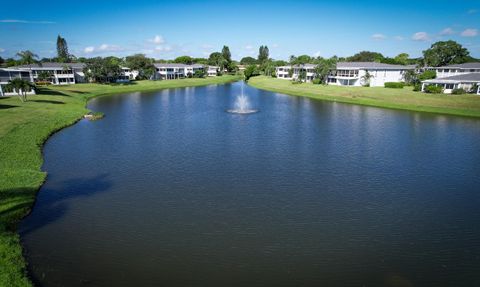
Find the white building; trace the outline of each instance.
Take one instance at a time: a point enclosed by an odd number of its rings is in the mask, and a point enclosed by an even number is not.
[[[7,68],[0,68],[0,96],[8,96],[15,95],[17,94],[15,90],[9,90],[11,89],[7,86],[9,82],[10,81],[16,78],[24,79],[33,83],[33,77],[31,72],[17,69]],[[35,93],[34,89],[29,90],[26,94],[35,94]]]
[[[83,72],[83,68],[85,67],[85,63],[60,63],[46,62],[48,63],[33,64],[17,66],[13,68],[25,71],[29,71],[32,73],[33,79],[35,82],[39,81],[39,75],[42,73],[46,73],[48,76],[47,81],[54,85],[71,84],[85,82],[85,76]]]
[[[385,82],[402,82],[404,79],[404,74],[406,70],[414,70],[415,66],[394,65],[372,62],[340,62],[336,64],[336,69],[331,71],[328,77],[327,83],[331,85],[348,86],[362,86],[367,84],[365,76],[367,72],[370,76],[369,82],[370,86],[384,87]],[[310,64],[306,64],[302,65],[288,66],[281,66],[276,68],[276,72],[277,78],[284,79],[298,79],[300,72],[304,71],[306,74],[306,80],[309,81],[313,80],[315,76],[315,69],[316,65]]]
[[[207,72],[207,76],[212,77],[217,76],[217,72],[218,74],[219,67],[215,66],[208,66]]]
[[[123,80],[135,80],[139,73],[137,70],[131,70],[130,68],[126,67],[121,67],[122,71],[122,75],[120,79]]]
[[[179,79],[187,77],[191,77],[198,71],[205,71],[205,66],[198,64],[189,65],[178,63],[155,63],[156,72],[153,79],[160,79],[164,80],[175,79]],[[210,71],[210,69],[207,70]]]
[[[471,62],[473,63],[455,64],[450,65],[446,66],[433,68],[436,72],[436,78],[444,78],[454,76],[467,74],[472,73],[480,73],[480,62]]]
[[[306,74],[306,81],[310,81],[313,80],[315,74],[314,71],[316,65],[310,64],[303,64],[301,65],[295,65],[292,67],[291,65],[283,66],[276,67],[276,74],[277,78],[284,79],[293,80],[297,80],[301,72],[304,71]]]
[[[468,92],[472,91],[480,96],[480,73],[475,72],[475,73],[460,74],[452,76],[422,81],[422,91],[424,91],[427,85],[433,85],[442,87],[444,93],[450,94],[455,89],[463,89]],[[474,91],[471,90],[474,89]]]
[[[368,84],[373,87],[383,87],[386,82],[400,82],[404,81],[404,75],[406,70],[416,70],[414,65],[405,66],[403,65],[396,65],[372,62],[338,62],[336,68],[336,70],[332,71],[327,80],[328,84],[343,86],[362,86]],[[370,75],[370,79],[367,81],[366,77],[367,73]]]

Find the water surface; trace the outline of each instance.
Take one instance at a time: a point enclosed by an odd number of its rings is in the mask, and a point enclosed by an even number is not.
[[[56,134],[44,145],[45,163],[43,169],[48,172],[48,179],[40,191],[32,214],[23,221],[20,231],[34,281],[43,286],[480,286],[480,121],[472,119],[383,109],[310,100],[244,87],[253,107],[260,109],[259,113],[246,116],[225,113],[233,105],[240,90],[240,83],[225,85],[166,90],[148,93],[136,93],[98,98],[90,102],[89,108],[106,113],[105,119],[95,122],[83,121]]]

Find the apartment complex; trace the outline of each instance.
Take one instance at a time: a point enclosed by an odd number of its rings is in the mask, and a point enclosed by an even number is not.
[[[442,87],[444,93],[450,94],[455,89],[462,89],[466,91],[475,93],[480,94],[480,62],[471,62],[473,63],[456,64],[440,67],[433,68],[436,72],[436,78],[434,79],[422,81],[422,91],[424,91],[427,85],[433,85]]]
[[[33,77],[33,81],[37,82],[40,81],[40,78],[46,78],[44,80],[50,82],[51,84],[58,85],[72,84],[85,82],[85,76],[83,70],[86,64],[82,63],[63,63],[47,62],[45,63],[24,65],[13,67],[15,69],[32,72],[31,73]]]
[[[394,65],[372,62],[338,62],[335,69],[330,72],[327,82],[329,85],[350,86],[362,86],[368,84],[371,86],[384,86],[384,82],[399,82],[403,81],[405,71],[410,70],[414,70],[415,66]],[[312,81],[315,76],[315,65],[311,64],[302,64],[304,65],[286,66],[276,67],[276,76],[281,79],[298,79],[300,73],[305,72],[305,77],[306,81]]]
[[[192,77],[197,71],[205,72],[207,76],[217,76],[218,67],[212,66],[206,66],[199,64],[195,64],[189,65],[178,63],[156,63],[154,64],[156,72],[153,78],[156,79],[164,80],[179,79],[188,77]]]
[[[23,70],[10,68],[0,68],[0,96],[8,96],[15,95],[16,91],[12,89],[8,86],[8,83],[12,80],[16,78],[19,78],[33,83],[34,82],[33,77],[31,72]],[[33,94],[36,92],[32,89],[27,93],[29,94]]]

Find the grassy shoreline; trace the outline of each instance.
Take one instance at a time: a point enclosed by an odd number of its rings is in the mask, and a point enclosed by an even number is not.
[[[294,84],[290,81],[263,76],[259,76],[250,78],[248,84],[256,88],[290,95],[307,97],[322,100],[384,108],[405,110],[471,117],[480,117],[480,95],[461,95],[429,94],[414,92],[409,86],[402,89],[391,89],[379,87],[347,87],[316,85],[310,83],[298,84]]]
[[[46,172],[40,170],[43,162],[41,149],[45,141],[54,133],[77,122],[87,113],[86,105],[89,99],[101,96],[134,92],[153,91],[162,89],[201,86],[215,84],[222,84],[240,80],[240,76],[224,76],[215,78],[199,79],[188,79],[165,81],[141,81],[128,85],[113,85],[83,84],[63,86],[52,86],[42,89],[40,95],[30,96],[28,102],[22,104],[17,97],[0,98],[0,171],[0,286],[31,286],[32,284],[26,273],[26,263],[23,257],[19,236],[16,231],[17,223],[28,214],[35,200],[36,194],[46,178]]]

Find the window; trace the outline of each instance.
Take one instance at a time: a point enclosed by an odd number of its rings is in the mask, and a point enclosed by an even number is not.
[[[454,84],[445,84],[444,87],[446,89],[454,89]]]

